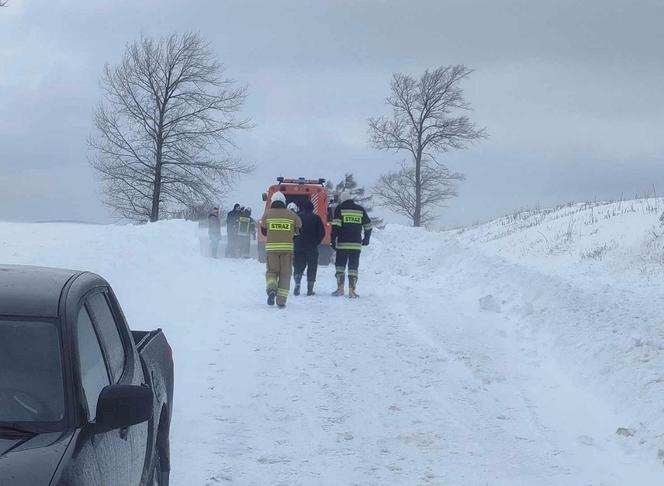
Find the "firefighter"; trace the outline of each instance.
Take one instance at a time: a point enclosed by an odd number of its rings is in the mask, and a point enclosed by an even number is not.
[[[336,268],[337,290],[331,295],[338,296],[344,296],[345,273],[346,267],[348,265],[349,298],[355,298],[360,297],[356,292],[360,254],[362,246],[369,245],[372,228],[371,220],[363,207],[355,203],[349,193],[342,193],[339,197],[340,204],[335,208],[334,217],[332,224],[332,246],[336,251]]]
[[[218,249],[221,238],[221,225],[219,217],[219,207],[214,207],[208,216],[208,232],[210,243],[211,256],[214,258],[217,258]]]
[[[290,286],[290,282],[292,271],[294,243],[294,237],[299,233],[302,223],[298,215],[287,209],[285,195],[280,192],[275,192],[271,198],[271,206],[261,219],[261,233],[268,238],[265,245],[267,266],[266,277],[266,288],[268,296],[267,302],[271,307],[276,302],[279,308],[285,308]]]
[[[240,209],[240,204],[236,203],[231,211],[227,214],[226,223],[227,235],[227,239],[226,256],[230,257],[234,256],[236,245],[238,221]]]
[[[318,251],[318,246],[322,241],[325,235],[325,229],[320,217],[314,211],[314,205],[309,199],[301,205],[302,209],[299,215],[302,222],[302,228],[300,231],[300,235],[295,238],[294,255],[294,277],[295,283],[294,294],[299,296],[301,283],[305,268],[307,272],[307,296],[315,295],[314,288],[317,272],[319,252]]]
[[[299,209],[297,204],[293,202],[289,202],[287,206],[288,209],[297,214],[299,213]]]
[[[243,258],[249,258],[250,254],[250,244],[252,234],[255,240],[255,222],[251,216],[251,208],[245,208],[240,214],[238,220],[237,250]]]

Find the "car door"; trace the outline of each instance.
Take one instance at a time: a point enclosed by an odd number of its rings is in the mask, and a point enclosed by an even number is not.
[[[78,314],[76,335],[83,396],[87,410],[87,418],[89,423],[94,423],[96,416],[97,402],[102,389],[111,383],[111,375],[109,367],[98,332],[93,322],[88,301],[81,308]],[[126,431],[112,430],[108,432],[95,434],[91,439],[103,485],[128,485],[138,484],[131,481],[131,447],[127,440]]]
[[[143,384],[144,380],[142,369],[133,351],[135,347],[131,345],[127,327],[122,319],[115,316],[113,308],[111,297],[107,291],[91,295],[88,299],[88,304],[91,310],[94,323],[99,335],[109,368],[111,379],[114,384],[137,385]],[[120,431],[121,438],[126,442],[125,446],[131,450],[128,474],[130,485],[139,485],[144,468],[147,444],[147,435],[148,423],[144,422],[127,428]]]

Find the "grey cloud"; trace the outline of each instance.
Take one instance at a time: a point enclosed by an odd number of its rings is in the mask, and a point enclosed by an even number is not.
[[[87,165],[85,139],[91,129],[91,113],[99,95],[97,80],[105,62],[117,62],[126,43],[138,37],[194,29],[208,37],[230,75],[251,86],[246,111],[257,127],[237,138],[241,157],[258,165],[254,175],[241,181],[230,197],[258,207],[261,190],[278,175],[328,176],[338,178],[346,171],[355,171],[365,184],[371,184],[380,172],[391,169],[404,156],[373,151],[366,143],[366,118],[384,112],[391,72],[404,71],[417,74],[427,67],[462,62],[477,70],[466,85],[466,95],[475,108],[472,116],[489,130],[491,138],[465,152],[445,154],[444,160],[469,178],[461,187],[461,196],[441,212],[444,226],[483,219],[518,207],[559,202],[569,199],[608,198],[645,191],[651,184],[664,187],[664,175],[658,170],[664,146],[664,66],[661,62],[661,47],[664,43],[664,3],[659,1],[593,0],[586,1],[468,0],[441,1],[369,0],[290,1],[224,0],[63,0],[46,2],[20,0],[0,14],[0,218],[42,219],[45,212],[76,218],[106,220],[110,215],[99,204],[95,180]]]

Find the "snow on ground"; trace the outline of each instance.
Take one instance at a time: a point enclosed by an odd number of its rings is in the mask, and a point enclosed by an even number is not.
[[[434,233],[391,225],[376,235],[362,257],[358,302],[333,298],[333,267],[319,272],[318,297],[292,297],[285,312],[266,307],[263,286],[263,266],[254,260],[213,260],[204,256],[206,246],[194,224],[174,221],[142,226],[103,226],[0,223],[0,261],[89,269],[105,276],[113,285],[132,326],[137,329],[163,327],[173,347],[176,364],[176,399],[172,435],[173,485],[420,485],[659,485],[664,471],[664,420],[661,413],[664,378],[661,266],[658,217],[663,201],[653,199],[607,205],[581,205],[517,215],[463,231]]]

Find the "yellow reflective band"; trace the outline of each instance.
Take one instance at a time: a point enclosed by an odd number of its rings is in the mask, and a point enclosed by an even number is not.
[[[358,271],[355,271],[349,270],[348,275],[350,276],[357,277],[358,275]]]
[[[277,294],[278,296],[287,297],[289,294],[289,290],[287,289],[283,289],[279,288],[278,290],[277,288]]]
[[[342,214],[343,223],[346,224],[362,224],[362,219],[363,219],[361,215],[347,214]]]
[[[290,220],[285,220],[267,219],[268,230],[273,231],[292,231],[293,226],[293,222]]]
[[[341,226],[342,224],[340,219],[334,219],[332,223],[333,226]]]
[[[339,250],[361,250],[361,243],[337,243],[336,247],[338,251]]]
[[[367,229],[367,231],[372,229],[372,225],[373,224],[369,223],[363,226],[366,231]]]
[[[364,212],[360,210],[356,210],[342,209],[341,212],[342,215],[347,214],[353,214],[363,216]]]
[[[265,245],[266,251],[293,251],[294,246],[293,243],[268,243]]]

